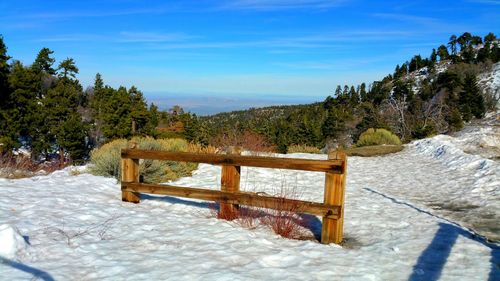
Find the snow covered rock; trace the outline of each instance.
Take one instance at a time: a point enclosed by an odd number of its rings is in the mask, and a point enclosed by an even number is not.
[[[5,258],[12,259],[16,257],[18,253],[24,251],[27,245],[23,237],[17,228],[8,224],[2,224],[0,227],[0,256]]]

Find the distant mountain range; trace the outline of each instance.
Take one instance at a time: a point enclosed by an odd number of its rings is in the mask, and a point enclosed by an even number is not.
[[[167,110],[171,108],[175,105],[181,106],[186,112],[194,113],[200,116],[205,116],[225,112],[255,108],[280,105],[288,105],[310,103],[318,102],[324,100],[325,96],[313,95],[295,96],[273,95],[266,95],[236,94],[232,95],[212,94],[187,94],[165,93],[154,92],[152,93],[145,93],[148,103],[153,103],[157,105],[160,110]]]

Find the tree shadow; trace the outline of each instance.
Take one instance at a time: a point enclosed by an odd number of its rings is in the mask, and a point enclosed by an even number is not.
[[[10,266],[14,268],[30,274],[33,275],[33,279],[31,280],[35,280],[39,278],[45,281],[54,281],[55,279],[48,273],[39,269],[26,265],[22,263],[11,260],[0,256],[0,263]]]
[[[490,261],[491,267],[488,280],[500,280],[499,260],[500,256],[499,246],[488,242],[483,237],[478,237],[463,229],[448,223],[439,223],[439,228],[432,241],[419,257],[416,264],[414,265],[412,274],[409,278],[410,281],[416,281],[423,280],[430,281],[437,280],[440,278],[442,271],[454,245],[459,236],[462,236],[478,242],[491,249],[491,256]]]
[[[430,212],[382,193],[370,188],[363,188],[363,189],[381,196],[390,200],[394,203],[407,206],[417,211],[437,218],[444,221],[439,223],[439,228],[431,242],[426,249],[422,252],[413,268],[413,272],[409,278],[410,281],[415,281],[422,280],[431,281],[438,280],[441,275],[442,271],[454,245],[459,235],[478,242],[491,249],[490,270],[488,280],[493,281],[500,280],[500,245],[489,242],[486,238],[464,229],[459,225],[445,218],[435,215]]]
[[[147,200],[165,202],[172,204],[180,204],[194,207],[210,209],[210,202],[200,202],[182,199],[176,197],[168,196],[154,196],[142,193],[140,195],[141,200]]]

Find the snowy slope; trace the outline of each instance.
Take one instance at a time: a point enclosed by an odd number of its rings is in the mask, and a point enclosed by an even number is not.
[[[483,91],[491,93],[498,99],[500,100],[500,62],[493,65],[492,70],[491,72],[484,73],[479,76],[478,84],[483,88]],[[500,108],[500,104],[497,104],[497,108]]]
[[[74,176],[69,169],[45,176],[16,180],[0,179],[0,241],[10,255],[0,257],[0,280],[31,280],[37,278],[44,280],[435,280],[499,280],[499,246],[485,242],[475,233],[498,239],[499,230],[495,228],[499,212],[500,171],[498,162],[465,153],[455,145],[452,137],[438,136],[411,144],[402,152],[385,157],[349,158],[346,203],[345,234],[347,241],[345,247],[320,244],[314,241],[299,241],[280,238],[264,227],[249,230],[232,223],[210,217],[211,212],[206,202],[167,197],[143,196],[143,201],[137,205],[121,202],[119,185],[112,179],[83,174]],[[272,192],[282,185],[301,190],[301,199],[322,201],[324,176],[320,173],[250,168],[242,168],[242,189]],[[181,179],[175,184],[219,189],[220,167],[202,164],[192,177]],[[309,228],[312,234],[318,235],[321,227],[320,219],[312,217]],[[294,157],[324,159],[325,155],[293,154]]]

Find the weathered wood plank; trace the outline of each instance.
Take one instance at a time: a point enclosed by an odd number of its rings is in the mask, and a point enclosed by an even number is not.
[[[240,174],[241,170],[240,166],[234,166],[222,165],[221,174],[221,191],[232,193],[236,193],[240,191]],[[236,219],[238,217],[239,209],[239,205],[235,204],[229,204],[221,201],[219,211],[219,218],[230,220]],[[236,155],[241,153],[237,148],[231,147],[228,153]]]
[[[329,205],[321,203],[265,196],[254,193],[241,192],[235,193],[221,191],[187,187],[183,187],[168,185],[130,183],[122,182],[122,191],[137,192],[166,195],[205,200],[223,202],[233,204],[239,204],[272,209],[287,210],[300,213],[304,213],[321,216],[334,219],[339,218],[341,210],[341,206]]]
[[[139,159],[121,158],[122,174],[122,182],[139,182]],[[122,201],[126,202],[139,203],[140,201],[140,197],[138,193],[127,191],[122,191]],[[137,145],[134,143],[130,143],[130,148],[134,149]]]
[[[339,217],[335,219],[327,217],[323,217],[322,224],[322,228],[321,243],[326,244],[333,243],[340,244],[343,239],[343,228],[345,187],[346,175],[346,168],[347,164],[346,155],[344,152],[335,152],[330,154],[329,155],[329,159],[337,159],[343,161],[344,164],[341,170],[342,174],[326,173],[325,180],[324,203],[327,205],[336,205],[341,207],[341,209]]]
[[[166,160],[188,162],[203,163],[219,165],[240,166],[287,169],[324,172],[337,173],[341,173],[343,161],[335,159],[331,160],[316,160],[308,159],[286,158],[282,158],[255,156],[228,155],[214,154],[202,154],[181,152],[154,151],[135,149],[123,149],[121,154],[122,158],[145,159]]]

